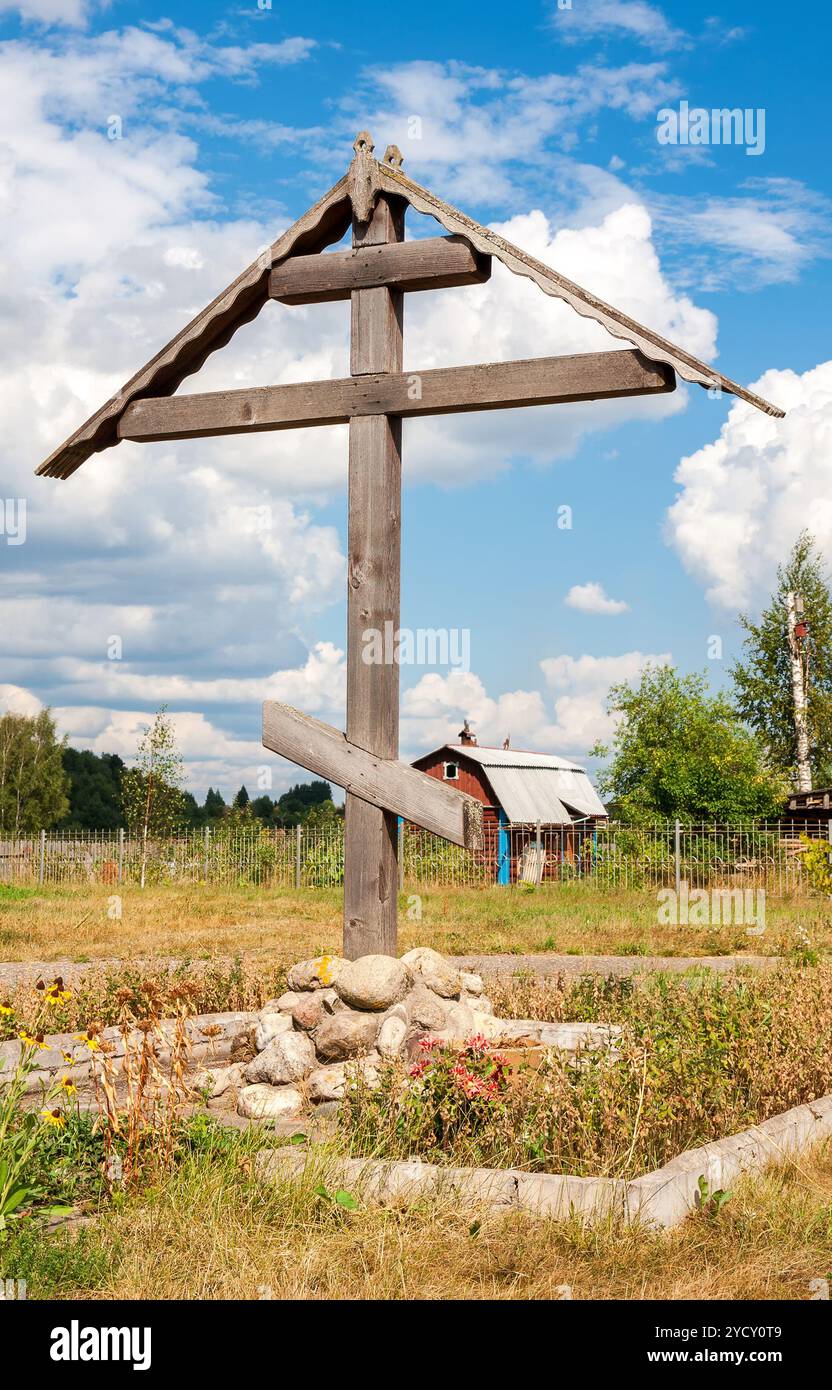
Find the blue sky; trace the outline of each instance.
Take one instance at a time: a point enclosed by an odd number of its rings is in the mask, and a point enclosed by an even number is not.
[[[72,0],[0,1],[0,195],[3,199],[0,496],[28,504],[25,545],[0,534],[0,602],[5,639],[0,672],[0,707],[30,711],[49,703],[74,745],[131,754],[139,729],[163,699],[174,712],[194,791],[219,783],[227,795],[269,765],[278,793],[296,774],[259,751],[259,702],[273,695],[342,727],[346,440],[344,429],[107,450],[65,483],[32,478],[36,464],[345,170],[358,128],[400,146],[411,176],[646,324],[788,409],[783,423],[683,383],[672,397],[405,423],[402,624],[470,632],[470,669],[402,667],[402,753],[414,757],[473,719],[481,739],[581,756],[611,729],[603,701],[611,680],[636,678],[646,660],[671,660],[721,683],[738,645],[737,611],[757,610],[799,529],[807,524],[832,556],[832,373],[825,321],[829,282],[829,161],[824,122],[830,25],[826,6],[652,3],[645,0],[535,0],[499,5],[313,6]],[[486,286],[411,297],[406,318],[407,367],[591,350],[617,345],[570,311],[502,271]],[[269,307],[183,387],[184,391],[346,374],[346,306]],[[759,154],[742,144],[659,144],[660,113],[683,104],[752,112]],[[410,213],[409,235],[436,229]],[[571,530],[555,524],[561,505],[572,508]],[[722,638],[722,660],[708,660],[711,637]],[[107,659],[117,635],[122,659]]]

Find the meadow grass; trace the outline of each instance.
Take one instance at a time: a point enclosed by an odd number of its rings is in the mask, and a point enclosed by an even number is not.
[[[832,1267],[832,1150],[828,1144],[787,1164],[739,1181],[718,1214],[694,1213],[677,1230],[657,1233],[608,1222],[593,1227],[484,1210],[477,1215],[431,1199],[396,1209],[347,1211],[313,1190],[312,1179],[262,1184],[253,1177],[254,1144],[243,1134],[218,1149],[202,1146],[150,1189],[107,1207],[81,1232],[45,1237],[20,1228],[1,1247],[5,1277],[27,1279],[30,1297],[71,1299],[224,1300],[249,1299],[470,1299],[529,1300],[558,1298],[567,1284],[574,1299],[809,1299],[813,1280],[828,1278]]]
[[[120,917],[113,916],[113,888],[98,885],[21,890],[0,885],[0,961],[98,960],[108,958],[193,958],[247,953],[266,963],[284,964],[322,952],[339,952],[342,934],[342,892],[338,889],[187,886],[124,887],[119,896]],[[766,904],[766,930],[762,936],[749,936],[744,925],[672,926],[658,924],[656,893],[649,890],[601,890],[576,883],[527,890],[523,886],[424,890],[400,896],[399,942],[402,952],[416,945],[430,945],[447,954],[542,953],[684,956],[740,954],[789,954],[807,933],[815,950],[832,954],[832,908],[825,898],[769,898]]]

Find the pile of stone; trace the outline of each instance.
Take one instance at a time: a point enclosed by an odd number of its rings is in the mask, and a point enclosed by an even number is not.
[[[255,1120],[291,1121],[307,1112],[327,1118],[336,1110],[350,1085],[378,1085],[382,1060],[412,1057],[426,1034],[449,1045],[461,1045],[478,1034],[496,1046],[517,1044],[560,1049],[580,1063],[587,1051],[613,1049],[619,1029],[591,1023],[558,1024],[495,1017],[480,976],[457,968],[433,949],[416,948],[399,959],[384,955],[370,955],[351,961],[328,955],[294,965],[287,974],[288,992],[264,1005],[249,1032],[255,1055],[252,1061],[205,1071],[197,1083],[224,1107],[236,1097],[238,1115]]]
[[[399,959],[383,955],[370,955],[351,961],[329,955],[296,964],[287,974],[288,992],[263,1006],[253,1030],[254,1059],[246,1065],[223,1069],[223,1074],[205,1074],[215,1096],[230,1085],[239,1085],[238,1114],[255,1119],[289,1119],[300,1115],[307,1106],[329,1108],[342,1099],[349,1084],[377,1085],[381,1060],[405,1056],[426,1033],[445,1041],[460,1041],[477,1034],[489,1035],[493,1028],[493,1009],[478,974],[458,970],[431,948],[417,948]]]

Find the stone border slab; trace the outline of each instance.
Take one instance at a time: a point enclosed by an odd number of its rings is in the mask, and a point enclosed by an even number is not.
[[[350,1188],[372,1204],[382,1205],[423,1196],[447,1196],[471,1206],[484,1205],[562,1219],[577,1215],[589,1221],[611,1217],[652,1227],[669,1228],[678,1224],[700,1204],[699,1179],[704,1176],[710,1192],[725,1188],[741,1173],[758,1172],[771,1163],[832,1137],[832,1094],[792,1109],[747,1130],[678,1155],[664,1167],[638,1179],[584,1178],[561,1174],[532,1174],[512,1169],[456,1168],[411,1161],[342,1158],[296,1148],[283,1148],[257,1155],[256,1172],[262,1181],[292,1181],[309,1169],[326,1171],[332,1180]]]

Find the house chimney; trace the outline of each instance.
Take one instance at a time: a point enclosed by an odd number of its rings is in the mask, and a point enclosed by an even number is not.
[[[469,720],[465,718],[463,727],[458,736],[459,740],[462,745],[475,746],[477,743],[477,739],[470,729]]]

